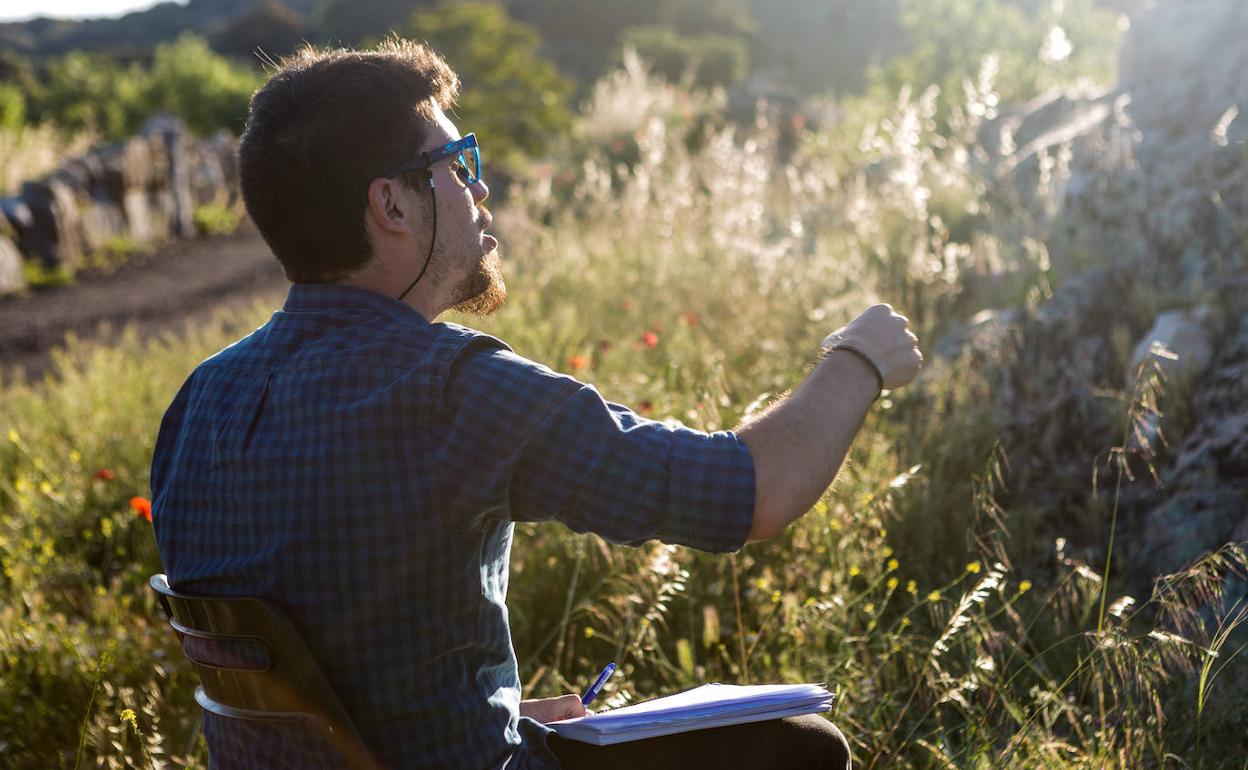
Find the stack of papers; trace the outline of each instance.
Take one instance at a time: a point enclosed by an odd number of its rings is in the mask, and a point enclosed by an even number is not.
[[[587,716],[550,723],[549,727],[563,738],[599,745],[606,745],[676,733],[825,711],[829,710],[834,697],[826,688],[815,684],[742,686],[717,684],[708,684],[685,692]]]

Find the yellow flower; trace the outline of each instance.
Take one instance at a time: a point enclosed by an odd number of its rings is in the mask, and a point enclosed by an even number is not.
[[[1020,594],[1023,594],[1029,591],[1032,587],[1032,581],[1024,579],[1019,584],[1018,589]]]
[[[905,628],[911,625],[911,621],[909,617],[903,617],[900,622],[900,627],[904,629]]]
[[[891,547],[885,546],[882,550],[882,555],[886,558],[893,556],[894,551]]]
[[[863,607],[863,612],[867,614],[874,614],[876,607],[874,603],[868,602]]]
[[[781,591],[776,590],[771,594],[771,599],[772,603],[778,603],[781,601],[782,595]]]
[[[966,565],[966,572],[973,574],[977,574],[982,570],[982,565],[980,561],[976,560],[977,561],[973,561]]]
[[[891,591],[896,589],[899,584],[899,580],[895,577],[890,577],[886,582],[887,589]]]
[[[851,578],[860,575],[861,571],[859,567],[855,565],[850,567],[848,573]]]
[[[586,639],[591,639],[595,634],[595,630],[591,627],[584,627],[584,635]]]
[[[120,716],[122,722],[131,726],[134,731],[138,729],[136,712],[130,708],[126,708],[121,711]]]
[[[888,571],[896,571],[899,567],[899,561],[896,559],[890,559],[887,563],[886,567]]]
[[[912,595],[917,594],[917,584],[915,580],[909,580],[906,585],[906,591]]]
[[[928,594],[927,599],[930,602],[937,602],[940,598],[940,592],[937,590],[933,590]]]

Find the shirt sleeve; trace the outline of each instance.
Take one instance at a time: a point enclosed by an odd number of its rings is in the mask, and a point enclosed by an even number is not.
[[[709,551],[733,551],[743,546],[752,524],[755,493],[754,462],[747,446],[732,430],[707,433],[644,418],[623,405],[605,401],[594,387],[519,356],[493,337],[477,336],[461,349],[449,366],[434,422],[434,438],[439,448],[439,497],[443,513],[468,524],[479,524],[482,517],[520,521],[559,520],[576,532],[593,532],[614,543],[636,545],[653,538]]]

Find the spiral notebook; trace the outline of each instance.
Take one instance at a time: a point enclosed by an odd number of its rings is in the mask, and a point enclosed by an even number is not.
[[[547,725],[563,738],[599,745],[607,745],[676,733],[826,711],[830,709],[835,696],[824,687],[814,684],[784,685],[726,685],[714,683],[701,686],[684,692],[582,717],[554,722]]]

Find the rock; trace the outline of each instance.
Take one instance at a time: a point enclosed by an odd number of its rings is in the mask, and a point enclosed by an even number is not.
[[[980,353],[988,353],[1000,347],[1008,336],[1016,332],[1022,315],[1020,311],[1012,310],[986,309],[978,313],[967,322],[952,329],[939,339],[933,349],[936,356],[950,360],[957,359],[963,352],[970,350]]]
[[[171,205],[169,213],[170,234],[179,237],[191,237],[195,235],[193,216],[193,201],[190,187],[186,133],[181,121],[167,112],[150,118],[141,130],[140,135],[162,143],[167,163],[165,179]]]
[[[1149,575],[1167,574],[1180,569],[1196,558],[1233,540],[1237,526],[1248,507],[1248,485],[1185,491],[1175,495],[1153,510],[1146,519],[1143,540],[1143,554]]]
[[[1151,358],[1160,369],[1166,381],[1175,385],[1189,382],[1206,370],[1212,360],[1213,350],[1211,331],[1216,322],[1217,312],[1210,306],[1200,306],[1194,309],[1168,311],[1158,316],[1152,328],[1135,344],[1125,386],[1130,392],[1136,384],[1136,375],[1146,360]]]
[[[38,257],[44,267],[48,269],[64,268],[72,270],[82,263],[83,254],[77,197],[71,185],[75,182],[74,176],[53,174],[42,180],[23,183],[19,197],[30,210],[32,226],[20,232],[19,247],[24,254]]]
[[[22,258],[15,244],[6,236],[0,233],[0,296],[21,291],[26,288],[26,282],[22,266]]]

